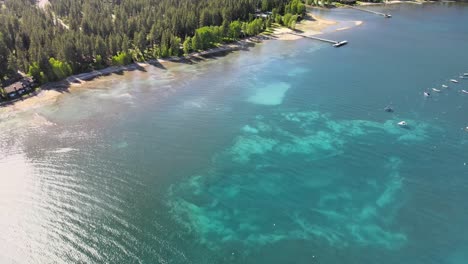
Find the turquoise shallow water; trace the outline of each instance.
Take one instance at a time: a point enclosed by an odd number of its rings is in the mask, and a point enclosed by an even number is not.
[[[468,133],[462,130],[467,126],[468,97],[458,91],[468,88],[468,80],[461,79],[458,86],[447,81],[468,70],[468,6],[459,4],[430,5],[396,5],[384,8],[393,18],[387,19],[351,10],[314,11],[328,17],[346,21],[336,27],[346,26],[355,20],[364,20],[364,25],[348,31],[328,31],[325,37],[348,40],[350,44],[338,49],[308,40],[288,41],[269,41],[255,47],[192,65],[174,65],[168,69],[154,68],[104,78],[86,85],[95,89],[84,89],[62,96],[57,103],[23,113],[0,116],[0,263],[370,263],[426,263],[460,264],[468,262],[468,207],[466,203],[468,196]],[[444,89],[425,99],[422,93],[432,88]],[[404,119],[410,125],[406,130],[395,124]],[[394,114],[382,110],[389,103],[395,108]],[[440,88],[442,84],[450,84],[450,89]]]

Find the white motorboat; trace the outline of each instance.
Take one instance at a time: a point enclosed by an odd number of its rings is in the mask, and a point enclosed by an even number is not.
[[[347,44],[348,43],[345,39],[344,41],[337,42],[334,44],[332,45],[335,47],[340,47]]]
[[[459,83],[459,81],[454,79],[450,79],[451,82],[454,83]]]
[[[463,76],[468,76],[468,73],[463,73]]]
[[[408,125],[406,121],[401,121],[397,123],[399,124],[398,125],[401,127],[407,127]]]
[[[426,92],[424,92],[424,96],[427,97],[431,96],[430,95],[430,93]]]
[[[441,90],[434,88],[431,89],[434,91],[440,93],[441,91]]]
[[[468,91],[464,90],[461,90],[462,93],[468,94]]]
[[[442,84],[442,88],[448,88],[449,86],[444,84],[443,86]]]

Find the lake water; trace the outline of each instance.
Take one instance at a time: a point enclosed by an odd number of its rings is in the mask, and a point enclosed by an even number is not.
[[[100,79],[85,85],[95,89],[81,89],[61,97],[57,103],[0,119],[0,263],[295,263],[348,264],[377,263],[465,264],[468,259],[468,133],[463,130],[468,124],[468,95],[459,92],[468,88],[468,79],[452,84],[448,80],[468,71],[468,4],[426,4],[371,8],[392,13],[393,18],[389,19],[354,10],[314,11],[326,17],[345,21],[364,20],[363,25],[347,31],[327,32],[324,37],[349,41],[349,45],[338,49],[311,40],[269,41],[249,49],[191,65],[177,64],[166,69],[153,67]],[[394,113],[382,111],[386,105],[393,105]],[[403,119],[409,124],[408,128],[397,127]],[[432,97],[424,98],[423,91],[431,91]],[[433,93],[430,88],[440,88],[442,93]]]

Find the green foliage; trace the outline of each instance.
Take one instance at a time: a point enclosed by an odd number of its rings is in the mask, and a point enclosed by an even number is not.
[[[292,18],[292,14],[290,13],[288,13],[284,15],[282,19],[282,24],[286,26],[289,26]]]
[[[304,4],[303,4],[301,0],[292,0],[290,3],[285,6],[285,13],[289,13],[293,15],[295,14],[300,15],[305,15],[306,12],[306,8]]]
[[[300,15],[304,15],[306,11],[305,5],[303,4],[301,0],[292,0],[290,3],[285,6],[285,13],[288,13]]]
[[[145,57],[143,53],[139,48],[135,47],[134,49],[130,49],[128,53],[130,55],[131,61],[144,61],[145,59]]]
[[[239,21],[234,21],[230,23],[229,27],[229,31],[228,36],[232,39],[239,39],[241,35],[242,31],[242,23]]]
[[[117,66],[121,66],[126,65],[131,63],[132,59],[131,60],[131,55],[125,52],[119,52],[118,54],[112,57],[112,65]]]
[[[44,73],[37,62],[34,62],[29,66],[28,75],[32,77],[33,77],[34,80],[40,84],[47,82],[47,79]]]
[[[170,55],[173,56],[179,56],[180,54],[181,38],[174,36],[173,36],[170,41]]]
[[[183,45],[183,50],[185,55],[189,54],[192,49],[192,41],[191,37],[186,37],[184,42]]]
[[[262,12],[269,11],[270,9],[270,5],[268,0],[262,0],[261,10],[264,11]]]
[[[1,79],[8,73],[8,69],[4,66],[8,65],[8,59],[10,52],[7,47],[5,40],[2,33],[0,31],[0,65],[2,65],[0,68],[0,79]]]
[[[278,14],[274,17],[275,23],[282,25],[283,22],[281,21],[283,21],[281,15]]]
[[[260,1],[246,0],[116,0],[109,1],[95,0],[49,0],[50,4],[46,10],[37,7],[34,0],[5,0],[4,8],[0,8],[0,79],[16,71],[31,72],[38,82],[61,79],[70,74],[113,65],[123,65],[135,60],[180,55],[181,51],[185,53],[194,50],[207,49],[225,41],[238,39],[242,36],[258,34],[274,21],[278,21],[286,6],[300,13],[302,3],[298,0],[264,0]],[[273,15],[271,20],[254,19],[254,14],[257,8],[267,11],[272,9]]]
[[[104,65],[103,63],[102,56],[100,55],[96,55],[95,60],[94,67],[97,69],[102,69]]]
[[[287,26],[292,29],[296,29],[295,28],[297,21],[298,17],[297,15],[293,15],[290,20],[288,25]]]
[[[66,62],[61,61],[56,59],[52,57],[52,58],[49,59],[49,63],[51,68],[51,72],[50,79],[53,80],[59,80],[63,79],[72,74],[72,69],[70,65]]]
[[[264,24],[262,19],[260,18],[258,18],[249,23],[246,24],[245,31],[244,33],[249,36],[257,35],[258,34],[262,32],[264,28]]]
[[[196,31],[194,39],[195,41],[195,46],[193,42],[192,41],[193,48],[197,50],[201,49],[201,50],[210,48],[214,46],[218,43],[221,42],[223,37],[222,32],[222,27],[216,26],[206,26],[198,29]]]

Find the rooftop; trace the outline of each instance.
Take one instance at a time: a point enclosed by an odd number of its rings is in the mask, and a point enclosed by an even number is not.
[[[4,90],[7,94],[10,93],[20,90],[26,87],[31,85],[32,81],[32,79],[28,77],[26,78],[24,78],[16,82],[5,87]]]

